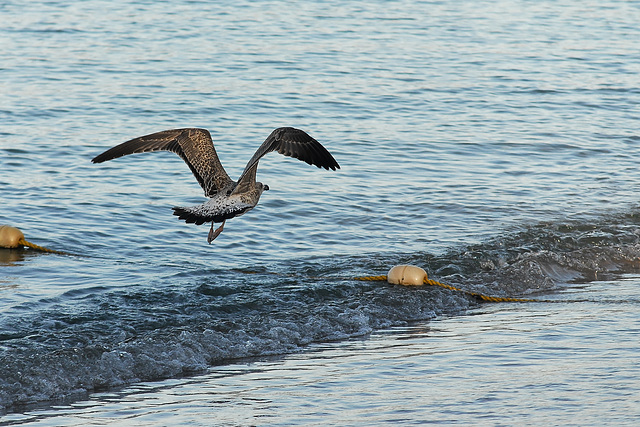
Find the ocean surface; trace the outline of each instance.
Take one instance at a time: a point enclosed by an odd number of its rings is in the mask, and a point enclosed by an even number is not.
[[[633,426],[640,417],[640,88],[640,3],[627,1],[218,1],[6,1],[0,2],[0,223],[21,228],[28,241],[69,255],[0,249],[0,425],[78,426],[243,425],[412,425],[423,424]],[[202,203],[206,198],[185,163],[173,153],[144,153],[94,165],[89,160],[106,149],[134,137],[171,128],[200,127],[209,129],[222,162],[234,180],[271,130],[282,125],[303,128],[327,148],[342,167],[330,172],[272,152],[261,161],[257,178],[270,187],[254,210],[227,222],[224,232],[209,246],[206,241],[208,226],[185,224],[169,208]],[[442,283],[485,295],[541,299],[531,303],[484,303],[464,293],[431,286],[413,288],[352,280],[357,276],[383,275],[395,264],[416,264]]]

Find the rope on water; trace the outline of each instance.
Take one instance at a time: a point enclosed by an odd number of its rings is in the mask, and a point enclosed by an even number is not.
[[[425,284],[435,286],[439,286],[451,290],[461,292],[488,302],[541,302],[541,300],[521,298],[501,297],[489,296],[477,293],[464,290],[432,280],[425,276],[424,281]]]
[[[370,276],[358,277],[354,277],[353,280],[360,281],[387,281],[387,276],[385,275],[380,275],[378,276]]]
[[[24,234],[18,228],[7,225],[0,225],[0,248],[15,249],[24,247],[28,247],[40,251],[50,253],[65,255],[74,255],[66,252],[49,249],[30,242],[26,241]]]
[[[21,239],[17,242],[22,246],[29,247],[29,248],[43,252],[56,254],[65,255],[72,255],[66,252],[55,250],[43,247],[27,241],[23,239]]]
[[[453,286],[444,284],[428,278],[425,272],[422,283],[426,285],[437,286],[450,290],[463,293],[481,300],[489,302],[550,302],[546,300],[542,300],[519,298],[501,297],[489,296],[457,288]],[[376,276],[371,276],[355,277],[352,279],[359,281],[389,281],[388,276],[384,275],[380,275]]]

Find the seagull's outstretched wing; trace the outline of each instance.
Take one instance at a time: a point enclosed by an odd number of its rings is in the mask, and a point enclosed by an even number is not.
[[[305,132],[296,128],[288,127],[282,127],[276,129],[270,134],[248,162],[243,172],[238,181],[238,185],[235,191],[240,191],[242,187],[255,181],[255,176],[258,163],[263,156],[270,152],[275,151],[286,156],[296,158],[309,164],[314,165],[320,168],[335,170],[340,168],[339,164],[327,150],[317,141]]]
[[[136,138],[116,146],[95,157],[91,162],[99,163],[130,154],[163,150],[173,152],[180,156],[189,167],[203,189],[206,197],[213,197],[219,190],[232,182],[222,165],[214,148],[210,133],[205,129],[191,128],[168,130]]]

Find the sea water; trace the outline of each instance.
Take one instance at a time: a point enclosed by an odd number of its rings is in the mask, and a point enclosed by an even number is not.
[[[0,222],[21,228],[30,242],[72,254],[64,256],[25,250],[0,251],[0,425],[285,425],[341,424],[634,425],[640,414],[638,316],[640,273],[639,144],[639,6],[633,2],[410,1],[342,2],[127,2],[3,2],[0,6],[0,193],[3,207]],[[209,128],[222,163],[234,180],[264,138],[278,126],[301,127],[323,144],[342,166],[339,171],[325,171],[273,153],[261,160],[257,178],[270,187],[254,210],[229,222],[211,246],[206,243],[207,226],[188,225],[171,215],[171,207],[203,203],[202,191],[182,160],[172,153],[146,153],[94,165],[89,160],[109,147],[143,134],[178,127]],[[466,294],[436,287],[407,288],[352,280],[356,276],[380,275],[399,262],[420,265],[432,278],[467,291],[495,296],[537,298],[543,303],[482,303]]]

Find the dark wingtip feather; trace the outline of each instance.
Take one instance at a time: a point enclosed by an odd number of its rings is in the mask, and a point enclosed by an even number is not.
[[[95,157],[90,161],[95,164],[96,163],[101,163],[107,160],[104,155],[106,153],[103,153]]]
[[[325,155],[322,159],[322,163],[316,166],[325,168],[327,170],[333,170],[340,169],[339,165],[333,156],[325,149]]]
[[[92,163],[100,163],[120,157],[132,153],[132,151],[126,151],[122,146],[126,147],[125,144],[129,144],[132,142],[130,141],[111,148],[100,154],[92,159]]]
[[[315,166],[329,170],[341,169],[339,165],[328,150],[320,143],[303,130],[290,127],[277,128],[274,132],[277,139],[281,141],[281,146],[278,151],[283,155],[293,157]]]

